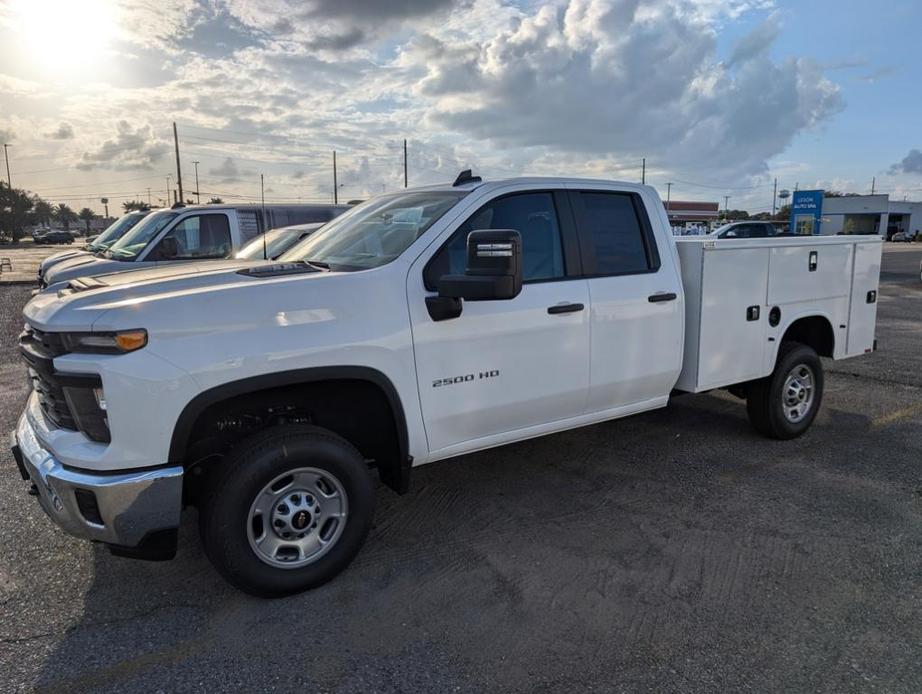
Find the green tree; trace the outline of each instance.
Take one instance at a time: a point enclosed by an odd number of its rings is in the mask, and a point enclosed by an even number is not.
[[[224,201],[219,197],[211,197],[208,202],[208,204],[223,204]]]
[[[90,231],[90,225],[92,221],[96,218],[96,214],[92,209],[85,207],[80,210],[78,214],[78,218],[84,222],[86,234],[89,235]]]
[[[77,220],[77,216],[73,209],[69,207],[66,203],[59,203],[54,210],[54,218],[62,225],[65,230],[68,230],[70,223]]]
[[[30,212],[33,206],[33,199],[23,190],[10,188],[6,183],[0,182],[0,230],[11,238],[14,242],[23,236],[24,226],[28,223]]]
[[[783,205],[774,216],[774,221],[786,221],[790,220],[791,206],[790,204],[786,205]]]
[[[33,203],[32,216],[36,223],[45,226],[50,226],[54,210],[53,205],[44,200],[39,195],[34,195],[32,198]]]
[[[137,200],[130,200],[122,203],[123,209],[126,213],[134,211],[145,211],[149,209],[149,205],[143,201]]]

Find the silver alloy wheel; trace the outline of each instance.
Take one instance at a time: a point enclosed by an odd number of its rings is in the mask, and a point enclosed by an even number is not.
[[[813,370],[805,364],[798,364],[789,371],[782,389],[782,409],[787,420],[795,424],[801,422],[810,412],[814,401],[815,385],[815,378]]]
[[[268,483],[256,496],[250,508],[247,520],[247,530],[250,546],[262,561],[276,568],[299,568],[316,561],[333,547],[344,530],[348,513],[348,500],[341,482],[327,471],[310,467],[304,467],[285,472]]]

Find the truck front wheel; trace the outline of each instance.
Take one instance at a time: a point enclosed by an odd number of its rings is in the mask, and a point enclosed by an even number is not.
[[[796,438],[805,432],[811,425],[821,404],[824,382],[822,363],[816,352],[808,346],[794,342],[783,342],[780,347],[774,371],[767,377],[750,383],[747,392],[747,409],[750,421],[759,432],[769,437],[784,440]]]
[[[287,595],[320,586],[340,573],[358,553],[371,527],[375,497],[371,477],[363,457],[352,445],[331,432],[316,426],[280,426],[260,433],[242,442],[225,458],[203,491],[200,509],[200,531],[205,552],[218,571],[230,583],[253,596],[272,597]]]

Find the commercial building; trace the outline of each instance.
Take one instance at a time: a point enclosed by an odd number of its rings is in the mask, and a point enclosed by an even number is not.
[[[892,201],[887,194],[868,195],[826,196],[822,190],[795,191],[792,197],[790,230],[795,233],[831,235],[842,234],[880,234],[889,238],[896,232],[922,233],[922,202]]]
[[[671,200],[664,203],[670,223],[674,227],[699,226],[707,226],[718,220],[719,210],[719,202],[702,202]]]

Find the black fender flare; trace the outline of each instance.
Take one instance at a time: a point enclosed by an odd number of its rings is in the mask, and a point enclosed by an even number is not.
[[[323,366],[263,374],[225,383],[201,392],[185,405],[173,428],[168,463],[181,465],[185,458],[193,428],[200,415],[210,406],[228,399],[249,393],[278,387],[338,380],[366,381],[376,386],[385,394],[393,415],[399,450],[398,464],[392,469],[381,468],[380,472],[382,481],[399,493],[405,493],[409,485],[409,473],[413,461],[409,453],[408,431],[405,414],[398,392],[389,378],[379,370],[370,367],[354,366]]]

